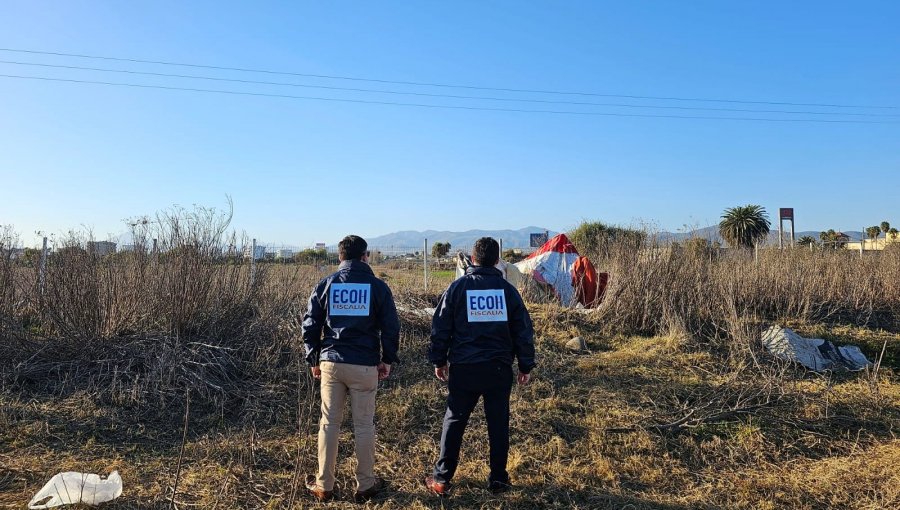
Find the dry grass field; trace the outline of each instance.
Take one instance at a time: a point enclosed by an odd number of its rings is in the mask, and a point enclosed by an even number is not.
[[[431,305],[450,277],[443,274],[424,292],[419,273],[376,267],[392,286],[402,311],[402,363],[379,390],[377,472],[390,481],[390,491],[366,505],[371,508],[794,509],[900,507],[900,376],[900,287],[900,252],[887,252],[863,259],[846,253],[766,252],[756,264],[749,256],[710,256],[669,249],[614,247],[601,254],[589,254],[612,278],[602,308],[589,313],[536,302],[528,304],[537,329],[538,367],[532,384],[514,389],[510,471],[517,489],[497,498],[485,490],[487,441],[484,419],[476,413],[468,431],[454,497],[443,501],[428,496],[420,482],[435,460],[446,391],[424,359],[430,319],[419,310]],[[302,361],[297,320],[313,283],[324,274],[312,267],[262,265],[251,283],[247,266],[216,263],[208,255],[221,238],[193,233],[159,257],[139,255],[100,259],[72,249],[52,258],[42,294],[33,268],[7,259],[0,266],[0,508],[21,508],[54,473],[68,470],[103,473],[118,468],[124,480],[124,495],[106,508],[168,509],[179,469],[175,508],[352,508],[352,435],[346,422],[338,468],[339,501],[321,506],[304,496],[300,481],[316,467],[317,389]],[[870,360],[883,360],[876,372],[815,374],[771,358],[757,346],[760,329],[775,321],[804,333],[860,345]],[[577,334],[587,341],[588,351],[572,352],[563,343]]]

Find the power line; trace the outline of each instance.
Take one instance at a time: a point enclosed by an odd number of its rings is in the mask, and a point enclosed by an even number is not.
[[[149,76],[203,80],[223,82],[322,89],[329,90],[441,98],[548,104],[557,104],[585,106],[615,107],[645,109],[669,109],[693,111],[707,111],[812,115],[854,116],[863,117],[900,117],[898,114],[889,114],[842,112],[801,111],[791,110],[768,110],[732,108],[679,106],[665,105],[646,105],[549,100],[443,94],[330,86],[240,79],[153,72],[40,63],[0,60],[1,64],[90,71]]]
[[[651,96],[616,94],[608,94],[584,92],[513,88],[493,87],[425,82],[390,80],[333,75],[327,75],[270,70],[163,61],[81,54],[7,48],[0,48],[0,51],[102,60],[185,67],[268,74],[339,80],[345,80],[400,85],[421,86],[522,93],[610,97],[632,99],[704,102],[790,106],[846,108],[900,109],[898,106],[871,105],[858,105],[762,101],[704,98],[692,98],[668,96]]]
[[[46,77],[0,74],[0,77],[4,78],[112,86],[221,94],[291,99],[380,105],[401,106],[436,109],[529,113],[594,116],[685,119],[710,120],[757,121],[762,122],[823,123],[882,124],[900,124],[900,121],[835,120],[825,119],[785,119],[737,117],[695,116],[676,115],[573,111],[559,110],[544,110],[480,107],[456,105],[444,105],[338,98],[249,92],[193,88],[142,84],[54,78]]]

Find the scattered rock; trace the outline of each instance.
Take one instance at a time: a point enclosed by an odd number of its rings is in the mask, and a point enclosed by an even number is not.
[[[583,351],[587,350],[587,343],[579,336],[577,336],[566,342],[565,346],[569,349],[575,351]]]

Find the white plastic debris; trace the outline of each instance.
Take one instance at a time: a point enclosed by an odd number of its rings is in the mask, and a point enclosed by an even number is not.
[[[422,308],[411,306],[405,306],[401,304],[396,304],[396,309],[400,312],[405,312],[424,317],[431,318],[435,312],[435,308],[428,307]]]
[[[123,486],[121,477],[117,471],[113,471],[106,478],[96,474],[88,474],[76,472],[65,472],[57,474],[51,478],[43,488],[33,497],[28,506],[29,509],[45,509],[63,505],[80,503],[90,505],[96,505],[110,501],[121,495]]]
[[[799,363],[817,372],[828,370],[842,370],[857,371],[863,369],[871,364],[858,347],[853,345],[837,346],[827,340],[802,337],[791,329],[773,325],[763,333],[761,340],[764,347],[776,356],[782,359]]]

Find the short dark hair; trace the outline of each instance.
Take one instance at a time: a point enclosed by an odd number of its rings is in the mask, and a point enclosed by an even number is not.
[[[498,263],[500,258],[499,245],[497,241],[490,237],[482,237],[477,240],[472,251],[472,257],[474,264],[481,266],[492,267]]]
[[[366,253],[368,245],[366,241],[361,237],[354,235],[348,235],[341,240],[338,245],[339,249],[339,256],[341,261],[350,260],[360,260]]]

